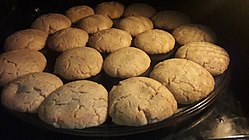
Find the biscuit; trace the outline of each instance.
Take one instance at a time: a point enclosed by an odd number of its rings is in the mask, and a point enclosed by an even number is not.
[[[10,81],[17,78],[17,77],[30,73],[37,72],[41,72],[45,69],[46,65],[46,59],[44,55],[38,51],[26,49],[22,49],[22,50],[9,51],[1,54],[0,57],[0,85],[3,86],[9,82]]]
[[[108,17],[100,14],[94,14],[96,15],[91,15],[82,19],[78,21],[77,27],[84,30],[90,34],[93,34],[99,31],[111,28],[113,24],[112,20]]]
[[[2,91],[1,96],[2,104],[9,108],[10,109],[22,112],[36,113],[40,105],[49,94],[58,88],[63,85],[62,81],[56,76],[52,74],[43,72],[35,72],[37,73],[32,73],[21,76],[7,84]]]
[[[177,108],[177,103],[174,97],[170,91],[163,85],[155,80],[145,77],[134,77],[119,82],[119,84],[114,86],[109,93],[109,114],[111,117],[113,122],[118,125],[137,126],[141,126],[154,123],[159,122],[171,116],[176,112]]]
[[[104,61],[103,67],[105,72],[109,75],[113,77],[126,78],[137,76],[142,74],[149,68],[151,60],[147,54],[141,50],[133,47],[127,47],[118,50],[108,55]]]
[[[148,30],[136,36],[135,40],[134,41],[135,46],[141,49],[147,53],[150,54],[161,54],[166,53],[173,49],[175,44],[175,40],[173,36],[169,33],[165,31],[157,29],[151,29],[153,30]]]
[[[222,74],[228,67],[230,60],[228,53],[222,48],[214,44],[206,42],[193,42],[183,46],[178,49],[175,55],[176,57],[181,58],[187,59],[195,62],[199,64],[207,70],[214,76],[217,75]]]
[[[151,18],[156,12],[156,9],[152,6],[144,3],[134,3],[132,4],[127,7],[126,8],[123,14],[124,17],[133,16],[142,16],[147,18]]]
[[[176,58],[172,58],[174,59],[169,59],[162,62],[161,62],[155,66],[150,75],[150,77],[160,82],[166,86],[171,92],[174,96],[179,104],[189,104],[194,103],[203,99],[206,97],[213,91],[215,82],[214,83],[214,79],[210,73],[204,68],[198,64],[189,60]]]
[[[75,23],[81,19],[88,16],[93,15],[94,15],[94,10],[90,7],[86,5],[81,5],[79,6],[75,6],[68,9],[65,13],[66,16],[70,19],[72,23]]]
[[[71,25],[71,20],[67,17],[61,14],[53,13],[48,13],[50,14],[46,14],[42,15],[39,17],[32,23],[31,28],[42,30],[49,33],[50,34],[51,34],[59,30],[70,27]]]
[[[6,51],[10,51],[14,50],[23,49],[40,50],[45,47],[46,42],[48,35],[48,33],[37,29],[24,29],[26,30],[21,30],[16,32],[12,34],[6,38],[4,44],[4,48]]]
[[[110,53],[117,50],[121,48],[128,47],[131,45],[132,38],[130,34],[125,31],[118,29],[114,28],[110,28],[112,29],[103,30],[96,33],[91,36],[89,40],[89,46],[90,46],[96,49],[100,52],[103,53],[108,52],[106,53]]]
[[[136,36],[141,33],[147,30],[149,30],[153,28],[153,24],[151,20],[147,18],[140,16],[141,17],[130,16],[128,17],[126,17],[120,20],[118,24],[116,25],[117,27],[118,28],[122,30],[126,31],[132,35],[130,36]]]
[[[120,18],[122,15],[124,11],[124,7],[125,7],[124,5],[120,3],[115,1],[110,1],[112,2],[103,2],[99,4],[95,7],[95,10],[96,14],[101,14],[107,16],[112,19]]]
[[[53,125],[55,127],[60,128],[75,129],[73,128],[81,129],[89,127],[97,126],[103,123],[107,119],[108,113],[108,94],[105,88],[101,85],[97,83],[91,81],[83,80],[79,80],[81,81],[76,81],[68,83],[62,86],[50,94],[41,105],[38,111],[38,116],[44,121],[49,124]]]
[[[55,69],[54,73],[58,74],[64,78],[68,80],[72,80],[89,78],[89,77],[97,75],[101,70],[102,69],[103,59],[100,53],[94,49],[93,48],[85,47],[79,47],[77,48],[73,48],[66,51],[57,57],[54,68]]]
[[[182,25],[189,24],[191,22],[190,18],[186,15],[180,12],[171,10],[163,10],[165,11],[161,11],[157,13],[152,17],[152,21],[153,21],[155,27],[158,28],[166,30],[173,30],[178,27]]]
[[[204,25],[196,24],[186,24],[188,25],[183,25],[176,28],[173,32],[173,36],[174,36],[177,43],[181,45],[183,45],[192,42],[205,42],[216,43],[216,35],[214,31],[209,27]]]
[[[87,32],[83,30],[76,28],[66,28],[68,29],[63,29],[54,33],[53,35],[49,37],[48,42],[48,46],[49,48],[58,52],[62,52],[69,49],[77,47],[85,47],[89,37]]]

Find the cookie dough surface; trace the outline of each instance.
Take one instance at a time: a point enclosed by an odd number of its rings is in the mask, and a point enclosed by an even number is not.
[[[1,96],[1,103],[3,104],[10,109],[22,112],[36,113],[40,105],[49,94],[58,88],[63,85],[62,81],[56,76],[52,74],[43,72],[35,72],[37,73],[32,73],[21,76],[7,84],[2,91]]]
[[[176,112],[177,108],[177,104],[175,98],[165,86],[153,79],[145,77],[134,77],[119,82],[119,84],[114,86],[111,90],[109,94],[109,114],[111,117],[113,122],[118,125],[137,126],[141,126],[161,121],[171,116]]]
[[[151,29],[153,30],[148,30],[136,36],[135,40],[134,41],[135,46],[141,49],[147,53],[150,54],[161,54],[166,53],[173,49],[175,44],[175,40],[173,36],[169,33],[165,31],[157,29]]]
[[[14,50],[23,49],[40,50],[45,47],[46,42],[48,35],[48,33],[47,32],[36,29],[24,29],[26,30],[21,30],[14,33],[9,36],[5,39],[4,48],[6,51],[10,51]]]
[[[85,79],[96,75],[101,71],[103,63],[103,59],[100,53],[96,50],[92,48],[88,47],[80,47],[78,48],[73,48],[66,51],[57,57],[54,68],[55,69],[54,73],[58,74],[64,78],[68,80]]]
[[[38,111],[38,114],[41,119],[47,123],[52,125],[55,127],[60,128],[75,129],[73,128],[81,129],[89,127],[97,126],[103,123],[107,119],[108,113],[108,94],[105,88],[101,85],[91,81],[83,80],[79,80],[81,81],[76,81],[68,83],[62,86],[56,90],[47,98],[45,100],[40,107]]]
[[[103,67],[105,72],[109,75],[113,77],[126,78],[137,76],[142,74],[149,68],[151,60],[147,54],[141,50],[133,47],[126,47],[128,48],[123,48],[116,51],[108,55],[104,62]]]
[[[171,10],[163,10],[165,11],[161,11],[157,13],[152,17],[152,21],[153,21],[155,27],[158,28],[166,30],[173,30],[178,27],[182,25],[189,24],[191,22],[190,18],[186,15],[180,12]]]
[[[132,39],[131,35],[125,31],[119,29],[113,28],[105,30],[101,31],[100,31],[92,35],[89,40],[89,46],[90,46],[96,49],[100,52],[105,53],[110,53],[115,51],[121,48],[128,47],[130,47]]]
[[[156,12],[156,9],[152,6],[145,3],[134,3],[125,8],[125,10],[123,14],[124,17],[133,16],[142,16],[147,18],[151,18]]]
[[[37,72],[41,72],[45,69],[47,61],[44,55],[38,51],[26,49],[21,49],[23,50],[18,50],[6,52],[1,54],[0,57],[0,85],[3,86],[9,82],[10,81],[17,78],[17,77],[30,73]]]
[[[68,9],[65,13],[65,15],[73,22],[71,23],[75,23],[81,19],[88,16],[93,15],[94,15],[94,10],[90,7],[86,5],[81,5],[79,6],[75,6]]]
[[[48,13],[50,14],[46,14],[42,15],[39,17],[32,23],[31,28],[42,30],[49,33],[49,34],[53,34],[53,33],[62,29],[67,28],[71,26],[71,20],[67,17],[61,14],[55,13]]]
[[[175,56],[179,58],[182,58],[190,60],[195,62],[199,64],[206,69],[213,75],[217,75],[221,74],[228,68],[230,60],[228,53],[222,48],[214,44],[206,42],[193,42],[183,46],[178,49]]]
[[[206,97],[213,91],[215,82],[214,83],[214,79],[210,73],[204,68],[198,64],[189,60],[176,58],[172,58],[174,59],[169,59],[164,61],[157,64],[153,70],[150,75],[150,77],[160,82],[166,86],[172,93],[176,99],[179,104],[189,104],[194,103],[203,99]]]
[[[126,31],[132,35],[130,36],[136,36],[141,33],[147,30],[149,30],[153,28],[153,24],[151,20],[145,17],[139,16],[140,17],[132,16],[128,16],[130,17],[126,17],[122,19],[121,19],[117,25],[117,29],[118,28],[122,30]]]
[[[69,49],[79,47],[85,47],[89,37],[87,32],[81,29],[75,28],[66,28],[68,29],[63,29],[54,33],[53,35],[49,37],[48,42],[48,44],[49,48],[58,52],[62,52]]]
[[[96,15],[91,15],[80,20],[79,21],[77,25],[77,27],[84,30],[90,34],[93,34],[97,32],[102,30],[109,29],[111,28],[113,24],[112,20],[108,17],[100,14],[94,14]]]
[[[209,27],[204,25],[196,24],[186,24],[188,25],[183,25],[176,28],[173,32],[173,36],[174,36],[177,43],[181,45],[183,45],[192,42],[205,42],[216,43],[216,39],[217,40],[215,32]]]
[[[125,7],[124,5],[118,2],[112,1],[110,2],[103,2],[99,4],[95,7],[95,10],[96,14],[101,14],[107,16],[112,19],[120,18],[122,15],[124,11],[124,7]]]

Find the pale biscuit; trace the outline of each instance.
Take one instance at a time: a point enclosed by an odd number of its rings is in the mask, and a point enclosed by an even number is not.
[[[32,23],[31,28],[42,30],[49,33],[50,34],[51,34],[62,29],[67,28],[71,26],[71,20],[67,17],[61,14],[53,13],[48,13],[50,14],[46,14],[42,15],[39,17]]]
[[[110,53],[115,51],[121,48],[128,47],[130,47],[132,39],[131,35],[125,31],[118,29],[114,28],[110,28],[112,29],[103,30],[96,33],[91,36],[89,40],[89,45],[97,50],[102,53]]]
[[[169,59],[159,63],[154,68],[150,75],[150,77],[160,82],[166,86],[172,93],[176,99],[179,104],[189,104],[194,103],[203,99],[206,97],[213,91],[215,82],[214,83],[214,79],[210,73],[204,68],[198,64],[189,60],[176,58],[172,58],[174,59]]]
[[[137,76],[142,74],[149,68],[151,60],[147,54],[141,50],[133,47],[126,47],[128,48],[123,48],[116,51],[108,55],[104,61],[103,67],[105,72],[109,75],[113,77],[126,78]]]
[[[99,4],[95,7],[95,10],[96,14],[101,14],[107,16],[112,19],[120,18],[122,15],[124,11],[124,8],[125,6],[119,2],[113,1],[109,2],[103,2]]]
[[[89,37],[87,32],[81,29],[75,28],[66,28],[68,29],[63,29],[54,33],[53,35],[49,37],[48,42],[48,46],[49,48],[58,52],[62,52],[69,49],[79,47],[85,47]]]
[[[82,19],[78,21],[77,27],[82,29],[89,33],[89,34],[93,34],[97,32],[102,30],[109,29],[111,28],[113,24],[112,20],[108,17],[100,14],[94,14],[96,15],[91,15]]]
[[[215,32],[209,27],[204,25],[196,24],[186,24],[188,25],[183,25],[176,28],[173,32],[173,36],[174,36],[177,43],[181,45],[183,45],[192,42],[205,42],[216,43],[216,39],[217,40]]]
[[[50,94],[41,105],[38,111],[38,114],[41,119],[47,123],[52,125],[58,128],[77,129],[81,129],[89,127],[97,126],[101,124],[106,121],[108,114],[108,94],[105,88],[101,85],[97,83],[90,81],[84,80],[76,81],[68,83],[62,86]]]
[[[118,28],[122,30],[126,31],[132,35],[130,36],[136,36],[141,33],[147,30],[149,30],[153,28],[153,24],[151,20],[145,17],[139,16],[141,17],[130,16],[128,17],[126,17],[120,20],[118,24],[116,25],[117,27]]]
[[[152,6],[145,3],[134,3],[132,4],[127,7],[126,8],[123,14],[124,17],[133,16],[142,16],[147,18],[151,18],[156,12],[156,9]]]
[[[24,29],[26,30],[21,30],[14,33],[9,36],[5,39],[4,45],[4,49],[7,51],[22,49],[40,50],[45,47],[47,38],[48,37],[48,33],[47,32],[36,29]]]
[[[163,10],[165,11],[161,11],[157,13],[152,17],[152,21],[153,21],[155,27],[158,28],[166,30],[173,30],[178,27],[182,25],[189,24],[191,22],[190,18],[186,15],[180,12],[171,10]]]
[[[74,6],[68,9],[65,13],[65,15],[73,22],[71,23],[75,23],[81,19],[88,16],[93,15],[94,15],[94,10],[90,7],[86,5],[81,5],[79,6]]]
[[[175,40],[173,36],[169,33],[165,31],[157,29],[151,29],[153,30],[148,30],[136,36],[135,40],[134,41],[135,46],[141,49],[147,53],[150,54],[161,54],[166,53],[173,49],[175,44]]]
[[[101,71],[103,63],[103,59],[100,53],[96,50],[92,48],[88,47],[79,47],[77,48],[73,48],[63,52],[62,54],[57,57],[54,68],[55,70],[54,72],[59,75],[68,80],[85,79],[96,75]]]
[[[9,82],[10,81],[17,78],[17,77],[30,73],[37,72],[41,72],[45,69],[46,65],[46,59],[44,55],[38,51],[26,49],[22,49],[22,50],[9,51],[1,54],[0,57],[0,85],[3,86]]]
[[[214,44],[206,42],[193,42],[183,46],[178,49],[175,55],[176,57],[181,58],[187,59],[195,62],[199,64],[210,72],[213,76],[221,74],[228,68],[230,60],[229,56],[225,49],[222,48]]]
[[[36,113],[40,105],[49,94],[58,88],[63,85],[62,81],[56,76],[52,74],[43,72],[35,72],[37,73],[32,73],[21,76],[16,79],[12,81],[3,88],[1,95],[1,103],[7,107],[12,110],[17,110],[15,111],[23,112]]]
[[[170,91],[163,85],[155,80],[145,77],[134,77],[122,81],[117,85],[113,86],[113,87],[109,93],[109,114],[111,117],[113,122],[118,125],[137,126],[141,126],[154,123],[159,122],[171,116],[176,112],[177,108],[177,103],[174,97]]]

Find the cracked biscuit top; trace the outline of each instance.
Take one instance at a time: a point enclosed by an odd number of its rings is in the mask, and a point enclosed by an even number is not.
[[[65,13],[65,15],[73,22],[71,23],[75,23],[81,19],[88,16],[93,15],[94,15],[94,10],[90,7],[86,5],[81,5],[79,6],[75,6],[68,9]]]
[[[91,15],[82,19],[78,21],[77,26],[79,28],[84,30],[90,34],[93,34],[97,32],[102,30],[109,29],[111,28],[113,24],[112,20],[108,17],[100,14],[94,14],[96,15]]]
[[[99,4],[95,7],[95,10],[96,14],[101,14],[106,16],[112,19],[116,19],[121,17],[123,13],[124,9],[125,6],[119,2],[113,1],[109,2],[103,2]]]
[[[178,27],[185,24],[189,24],[191,22],[189,17],[186,15],[180,12],[171,10],[163,10],[165,11],[161,11],[157,13],[152,17],[152,21],[153,21],[155,27],[158,28],[166,30],[173,30]]]
[[[194,103],[202,99],[203,99],[207,96],[213,91],[215,82],[214,83],[214,79],[210,73],[204,68],[200,65],[196,63],[189,60],[177,58],[172,58],[174,59],[169,59],[159,63],[154,68],[150,75],[150,77],[160,82],[166,86],[172,93],[176,99],[179,104],[189,104]]]
[[[177,27],[173,32],[173,36],[174,36],[177,43],[181,45],[183,45],[192,42],[205,42],[216,43],[216,39],[217,40],[215,32],[209,27],[204,25],[196,24],[188,24]]]
[[[9,51],[1,54],[0,57],[0,85],[3,86],[9,82],[10,81],[22,75],[35,72],[41,72],[45,69],[47,61],[44,55],[38,51],[26,49],[20,49],[22,50]]]
[[[149,30],[145,31],[137,36],[136,37],[134,41],[135,46],[139,48],[149,54],[161,54],[166,53],[173,49],[175,44],[175,40],[173,36],[169,33],[165,31],[157,29],[151,29],[153,30]]]
[[[1,96],[1,102],[7,107],[13,110],[23,112],[36,113],[38,108],[40,105],[49,94],[58,88],[63,85],[62,81],[56,76],[52,74],[43,72],[35,72],[37,73],[32,73],[25,75],[21,76],[7,84],[2,91]]]
[[[136,36],[141,33],[147,30],[149,30],[153,28],[153,24],[151,20],[148,18],[140,16],[136,17],[137,16],[128,16],[130,17],[126,17],[122,19],[118,22],[116,26],[120,29],[126,31],[132,35],[130,36]]]
[[[107,119],[108,113],[108,94],[105,88],[101,85],[97,83],[90,81],[84,80],[76,81],[68,83],[62,86],[56,90],[47,97],[38,110],[38,114],[41,119],[49,124],[53,125],[54,127],[61,128],[65,128],[72,129],[76,128],[80,129],[99,125],[103,123]]]
[[[147,18],[151,18],[156,12],[156,9],[152,6],[145,3],[134,3],[125,8],[125,10],[123,14],[124,17],[133,16],[142,16]]]
[[[79,47],[85,47],[89,37],[87,32],[81,29],[75,28],[66,28],[68,29],[63,29],[54,33],[53,35],[49,37],[48,42],[48,44],[49,48],[58,52],[62,52],[69,49]]]
[[[46,14],[42,15],[39,17],[32,23],[31,28],[42,30],[49,33],[50,34],[51,34],[59,30],[70,27],[71,25],[71,20],[67,17],[61,14],[53,13],[48,13],[50,14]]]
[[[26,30],[21,30],[14,33],[9,36],[5,39],[4,48],[7,51],[22,49],[40,50],[45,47],[46,42],[48,35],[48,33],[44,31],[36,29],[24,29]]]
[[[90,46],[98,50],[99,52],[104,53],[110,53],[115,51],[121,48],[128,47],[130,47],[132,39],[131,35],[125,31],[118,29],[114,28],[110,28],[112,29],[103,30],[96,33],[91,36],[89,40],[89,46]]]
[[[54,72],[59,75],[68,80],[85,79],[96,75],[101,71],[103,62],[103,59],[100,53],[96,50],[92,48],[88,47],[80,47],[76,48],[73,48],[66,51],[57,57],[54,68],[55,70]]]
[[[132,47],[127,47],[118,50],[108,55],[106,59],[104,61],[103,67],[105,72],[109,75],[113,77],[126,78],[137,76],[143,74],[149,68],[150,64],[151,61],[149,56],[146,53],[139,49]]]
[[[213,76],[221,74],[227,69],[229,64],[230,60],[229,56],[225,49],[222,48],[214,44],[206,42],[191,42],[193,43],[189,43],[183,46],[178,49],[175,55],[176,57],[181,58],[187,59],[195,62],[199,64],[210,72]]]
[[[145,77],[134,77],[119,82],[119,84],[114,86],[111,90],[109,94],[109,115],[111,116],[112,120],[115,124],[121,125],[134,126],[140,126],[158,122],[163,120],[171,116],[176,112],[177,108],[177,103],[174,97],[170,91],[163,85],[155,80]]]

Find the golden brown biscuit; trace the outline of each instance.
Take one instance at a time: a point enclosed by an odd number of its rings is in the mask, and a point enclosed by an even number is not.
[[[204,68],[198,64],[189,60],[176,58],[172,58],[174,59],[169,59],[159,63],[154,68],[150,75],[150,77],[160,82],[166,86],[172,93],[176,99],[178,104],[189,104],[194,103],[203,99],[206,97],[213,91],[215,82],[214,83],[214,79],[210,73]]]
[[[153,24],[151,20],[147,18],[140,16],[141,17],[130,16],[128,17],[126,17],[120,20],[118,24],[116,25],[117,27],[118,28],[122,30],[126,31],[132,35],[130,36],[136,36],[141,33],[147,30],[149,30],[153,28]]]
[[[79,21],[77,27],[82,29],[89,33],[90,34],[96,33],[96,32],[107,29],[111,28],[113,24],[112,20],[108,17],[100,14],[94,14],[96,15],[92,15],[84,18],[80,20]]]
[[[55,70],[54,72],[59,75],[68,80],[72,80],[89,78],[89,77],[97,75],[100,71],[101,71],[103,63],[103,59],[100,53],[94,49],[89,47],[79,47],[77,48],[73,48],[63,52],[59,57],[57,57],[54,68]]]
[[[9,51],[1,54],[0,57],[0,85],[3,86],[9,82],[10,81],[17,78],[18,77],[27,74],[35,72],[41,72],[45,69],[46,63],[46,59],[43,54],[38,51],[26,49],[22,49],[22,50]]]
[[[151,60],[147,54],[141,50],[133,47],[127,47],[118,50],[108,55],[104,61],[103,67],[105,72],[109,75],[113,77],[126,78],[137,76],[142,74],[149,68]]]
[[[175,40],[173,36],[169,33],[165,31],[157,29],[151,29],[153,30],[148,30],[136,36],[135,40],[134,41],[135,46],[141,49],[147,53],[150,54],[161,54],[166,53],[173,49],[175,44]]]
[[[195,62],[199,64],[210,72],[213,76],[221,74],[227,69],[230,61],[228,53],[222,48],[214,44],[206,42],[191,42],[193,43],[189,43],[183,46],[178,49],[175,56],[179,58],[182,58],[190,60]]]
[[[186,15],[180,12],[171,10],[163,10],[165,11],[161,11],[157,13],[152,17],[152,21],[153,21],[155,27],[158,28],[166,30],[173,30],[178,27],[185,24],[189,24],[191,22],[189,17]]]
[[[132,39],[131,35],[125,31],[118,29],[114,28],[110,28],[112,29],[103,30],[96,33],[91,36],[89,40],[89,46],[90,46],[96,49],[100,52],[105,53],[105,52],[110,53],[115,51],[121,48],[128,47],[130,47]]]
[[[40,105],[49,94],[58,88],[63,85],[62,81],[56,76],[52,74],[43,72],[35,72],[37,73],[32,73],[21,76],[7,84],[2,91],[1,96],[1,103],[3,104],[10,109],[22,112],[36,113]]]
[[[147,18],[151,18],[156,12],[156,9],[152,6],[144,3],[134,3],[132,4],[127,7],[126,8],[123,14],[124,17],[133,16],[142,16]]]
[[[81,81],[76,81],[68,83],[62,86],[56,90],[47,98],[45,100],[40,107],[38,111],[38,114],[41,119],[47,123],[52,125],[55,127],[60,128],[75,129],[73,128],[81,129],[89,127],[97,126],[103,123],[107,119],[108,113],[108,94],[105,88],[101,85],[97,83],[91,81],[83,80],[79,80]]]
[[[159,122],[171,116],[176,112],[177,108],[177,103],[174,97],[170,91],[163,85],[155,80],[145,77],[134,77],[122,81],[117,85],[113,87],[109,93],[109,114],[111,117],[113,122],[118,125],[136,126],[140,126],[154,123]]]
[[[22,49],[40,50],[45,47],[46,42],[48,35],[48,33],[47,32],[36,29],[24,29],[26,30],[21,30],[14,33],[9,36],[5,39],[4,45],[4,49],[7,51]]]
[[[70,27],[71,25],[71,20],[67,17],[61,14],[53,13],[48,13],[50,14],[46,14],[42,15],[39,17],[32,23],[31,28],[42,30],[49,33],[50,34],[51,34],[59,30]]]
[[[95,10],[96,14],[101,14],[107,16],[112,19],[120,18],[122,16],[124,9],[125,6],[119,2],[113,1],[109,2],[103,2],[99,4],[95,7]]]
[[[73,22],[71,23],[75,23],[81,19],[88,16],[93,15],[94,15],[94,10],[90,7],[86,5],[81,5],[79,6],[75,6],[68,9],[65,13],[65,15]]]
[[[176,28],[173,32],[173,36],[174,36],[177,43],[181,45],[183,45],[192,42],[205,42],[216,43],[216,35],[214,31],[210,28],[208,26],[196,24],[186,24],[188,25],[183,25]]]
[[[69,49],[79,47],[85,47],[89,37],[87,32],[81,29],[75,28],[66,28],[68,29],[63,29],[54,33],[53,35],[49,37],[48,42],[48,44],[49,48],[58,52],[62,52]]]

